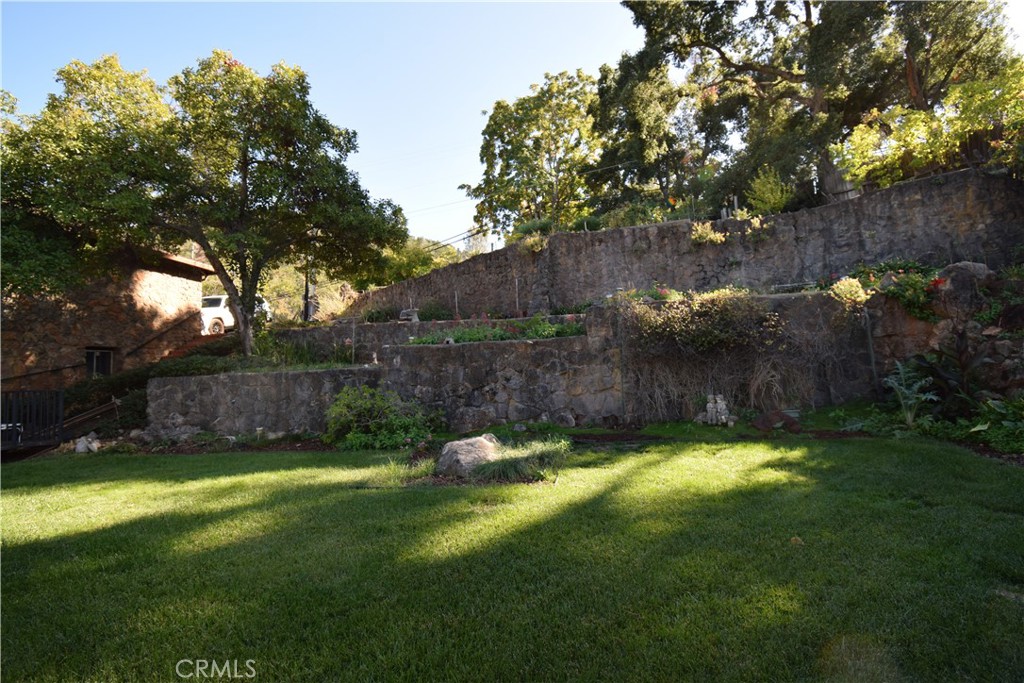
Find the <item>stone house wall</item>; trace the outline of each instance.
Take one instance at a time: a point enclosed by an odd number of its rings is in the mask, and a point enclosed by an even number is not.
[[[156,361],[198,336],[202,328],[200,312],[202,268],[171,261],[165,271],[140,267],[129,268],[119,277],[81,288],[62,297],[25,299],[4,302],[0,347],[0,355],[3,389],[60,389],[86,377],[86,349],[112,350],[113,371],[127,370]]]
[[[646,288],[657,282],[681,290],[707,290],[730,284],[756,288],[812,282],[832,273],[845,273],[860,263],[874,263],[898,256],[937,266],[964,260],[984,263],[995,270],[1007,264],[1021,244],[1024,231],[1024,185],[1013,179],[967,170],[906,183],[827,206],[768,217],[758,229],[752,222],[729,219],[714,222],[714,229],[729,236],[723,244],[693,244],[690,220],[588,233],[560,233],[550,236],[544,249],[536,253],[515,245],[434,271],[427,275],[363,294],[350,309],[354,315],[371,309],[420,307],[428,303],[442,304],[465,318],[481,312],[524,315],[601,300],[618,289]]]

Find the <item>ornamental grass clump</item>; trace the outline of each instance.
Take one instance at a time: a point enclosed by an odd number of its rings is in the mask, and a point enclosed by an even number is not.
[[[570,440],[564,437],[551,437],[514,446],[503,446],[498,459],[478,465],[472,472],[474,480],[482,482],[530,482],[547,480],[552,477],[557,480],[559,470],[563,467],[572,448]]]

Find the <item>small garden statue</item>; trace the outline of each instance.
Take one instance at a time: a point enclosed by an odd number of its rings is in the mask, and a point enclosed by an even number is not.
[[[698,414],[695,419],[696,422],[712,425],[726,425],[730,427],[734,426],[738,419],[736,416],[729,414],[723,395],[713,394],[708,394],[707,399],[706,410]]]

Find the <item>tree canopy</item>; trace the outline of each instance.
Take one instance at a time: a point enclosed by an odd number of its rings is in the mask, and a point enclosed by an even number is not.
[[[3,199],[5,218],[4,250],[26,236],[42,236],[57,252],[85,261],[131,246],[166,248],[190,239],[201,245],[235,308],[245,351],[251,352],[253,310],[260,281],[275,266],[311,259],[331,278],[362,271],[382,261],[385,249],[403,244],[408,234],[401,209],[388,200],[373,200],[344,162],[356,148],[356,132],[336,127],[312,106],[307,77],[299,68],[278,63],[263,77],[220,50],[158,86],[145,72],[126,72],[113,55],[89,65],[74,61],[57,73],[64,92],[51,96],[38,116],[5,117]],[[4,295],[58,288],[66,283],[21,272],[8,279],[5,262]]]
[[[586,198],[584,172],[596,159],[600,146],[593,129],[593,119],[590,109],[596,97],[594,79],[579,70],[574,73],[545,74],[544,83],[531,85],[531,94],[509,103],[503,100],[495,103],[483,132],[480,159],[485,167],[482,181],[474,186],[462,185],[469,197],[477,200],[476,219],[478,225],[495,233],[509,233],[517,224],[546,217],[559,226],[568,226],[586,211]]]

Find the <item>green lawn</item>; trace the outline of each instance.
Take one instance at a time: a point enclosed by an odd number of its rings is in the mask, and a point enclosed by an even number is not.
[[[400,468],[387,465],[387,456],[344,453],[244,453],[192,456],[116,455],[64,456],[2,466],[2,669],[4,680],[178,680],[174,666],[182,659],[224,661],[252,661],[258,680],[654,680],[1019,681],[1024,679],[1024,470],[942,444],[874,439],[824,442],[795,438],[737,443],[663,443],[613,450],[576,450],[554,485],[402,486]]]

